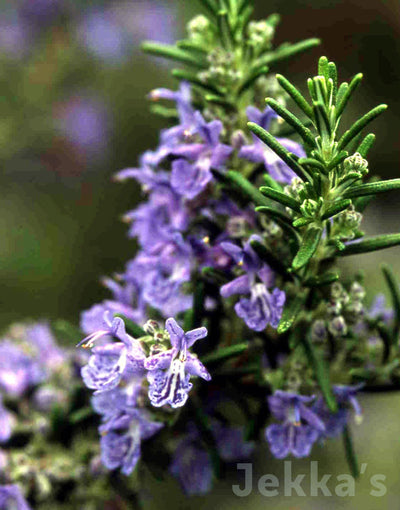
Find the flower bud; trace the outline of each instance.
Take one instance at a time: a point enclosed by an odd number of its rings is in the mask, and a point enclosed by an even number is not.
[[[143,330],[148,334],[152,336],[153,336],[160,330],[160,326],[159,325],[156,321],[152,320],[148,320],[143,327]]]
[[[327,336],[327,332],[326,328],[325,321],[319,319],[315,321],[312,325],[311,330],[311,338],[314,343],[319,343],[323,342],[326,338]]]
[[[351,297],[353,300],[362,301],[365,297],[366,293],[364,288],[361,284],[356,281],[354,282],[353,282],[350,289],[350,293]]]
[[[253,21],[249,23],[248,28],[249,43],[254,46],[263,48],[269,46],[274,36],[274,27],[264,20],[265,21]]]
[[[199,16],[195,16],[192,20],[190,20],[187,26],[188,33],[190,38],[195,38],[199,36],[201,36],[209,29],[210,23],[208,19],[205,16],[201,15],[197,15]]]
[[[240,150],[246,143],[246,138],[244,132],[241,130],[235,130],[232,135],[230,142],[232,147],[236,150]]]
[[[333,318],[329,323],[328,327],[329,331],[332,335],[336,337],[343,336],[347,333],[347,326],[345,320],[342,315],[337,317]]]
[[[305,199],[300,207],[302,213],[305,218],[314,218],[319,210],[321,206],[321,202],[310,199]]]
[[[355,153],[355,154],[349,157],[344,160],[344,168],[346,173],[355,172],[360,173],[360,176],[365,176],[368,172],[368,163],[359,153]]]

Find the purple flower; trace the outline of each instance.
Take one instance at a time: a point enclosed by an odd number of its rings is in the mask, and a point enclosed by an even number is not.
[[[219,140],[223,125],[221,121],[215,120],[207,123],[199,112],[195,112],[195,132],[202,138],[203,143],[197,143],[183,144],[176,147],[172,150],[173,154],[193,161],[193,166],[186,164],[181,160],[174,164],[172,169],[171,180],[172,186],[177,193],[184,196],[189,199],[192,199],[205,189],[207,185],[213,178],[211,169],[222,170],[226,162],[229,158],[233,150],[230,146],[220,143]]]
[[[137,237],[142,248],[148,252],[154,252],[154,250],[158,250],[160,245],[170,241],[174,233],[182,231],[187,227],[188,221],[188,215],[180,197],[169,187],[163,186],[154,190],[151,194],[147,202],[141,205],[132,213],[128,213],[127,218],[133,222],[130,230],[129,235],[133,237]]]
[[[182,137],[190,138],[196,131],[196,121],[195,112],[191,104],[191,88],[189,83],[182,81],[178,90],[174,91],[164,88],[155,89],[149,94],[149,98],[154,101],[158,101],[161,99],[175,102],[178,113],[180,124],[177,126],[163,130],[161,134],[161,146],[170,148],[176,146],[182,139]]]
[[[306,404],[310,403],[315,397],[308,397],[278,390],[268,400],[271,412],[279,420],[283,422],[280,424],[273,424],[267,427],[265,433],[272,452],[275,457],[281,459],[291,454],[298,458],[308,456],[314,443],[325,429],[324,423]]]
[[[367,313],[368,317],[372,319],[376,319],[381,318],[387,325],[393,319],[394,315],[394,311],[386,306],[386,297],[382,294],[377,294],[370,308]]]
[[[232,243],[225,242],[221,243],[221,247],[231,256],[236,263],[246,271],[246,274],[238,277],[221,287],[221,293],[222,297],[227,298],[235,294],[250,295],[249,297],[242,297],[235,306],[235,310],[238,316],[243,319],[249,328],[258,331],[263,331],[269,323],[275,329],[278,325],[281,317],[286,296],[284,292],[277,288],[273,289],[271,293],[268,289],[273,283],[273,275],[270,269],[264,263],[263,265],[257,255],[251,247],[250,242],[253,240],[259,240],[259,236],[252,236],[247,244],[242,248]]]
[[[192,247],[185,241],[180,233],[171,233],[169,237],[160,238],[153,240],[153,248],[149,248],[150,254],[140,252],[136,258],[129,263],[124,278],[128,281],[132,278],[140,279],[139,283],[141,287],[143,301],[152,307],[158,309],[163,316],[174,315],[186,310],[192,306],[192,296],[183,293],[182,285],[190,279],[192,260]]]
[[[129,475],[134,469],[140,457],[140,435],[138,430],[137,430],[121,435],[114,432],[110,432],[101,438],[100,444],[101,446],[101,457],[103,465],[110,470],[121,468],[121,472],[126,475]]]
[[[53,334],[48,323],[40,322],[35,324],[31,325],[26,328],[26,336],[29,344],[34,346],[37,350],[37,354],[36,358],[40,361],[42,365],[50,370],[55,370],[67,360],[67,353],[56,344]]]
[[[349,407],[353,408],[356,418],[356,422],[360,423],[362,420],[362,410],[356,397],[357,394],[364,384],[360,384],[355,386],[333,386],[333,392],[339,407],[338,413],[332,413],[327,407],[324,400],[321,396],[313,406],[313,412],[315,412],[323,422],[325,426],[325,430],[321,434],[322,439],[326,437],[331,438],[336,437],[342,433],[344,428],[349,420]]]
[[[201,446],[201,438],[197,428],[191,422],[188,427],[188,432],[178,444],[175,450],[170,468],[170,472],[178,479],[186,495],[205,494],[212,489],[213,474],[212,461],[209,454]],[[244,441],[243,436],[243,427],[228,427],[213,419],[211,429],[221,459],[227,462],[234,462],[248,459],[254,449],[254,443]]]
[[[4,485],[0,487],[0,509],[9,510],[32,510],[31,508],[25,500],[18,486],[16,485]]]
[[[173,318],[169,318],[166,322],[166,328],[170,336],[170,340],[172,348],[147,358],[144,364],[146,369],[149,370],[148,376],[148,380],[150,384],[149,391],[149,397],[153,406],[160,407],[168,403],[174,408],[184,406],[188,397],[188,393],[192,387],[190,380],[191,375],[198,376],[208,381],[212,378],[204,366],[195,355],[191,354],[188,350],[198,340],[204,338],[207,334],[207,329],[203,327],[195,329],[189,332],[185,333]]]
[[[284,292],[277,288],[273,289],[271,294],[264,283],[257,283],[251,287],[251,294],[250,298],[241,298],[235,306],[235,310],[238,316],[244,320],[249,328],[256,331],[263,331],[269,323],[273,328],[277,328],[281,317],[286,296]]]
[[[108,422],[100,427],[102,435],[101,442],[101,458],[104,466],[110,469],[115,469],[120,468],[123,474],[128,475],[133,471],[140,457],[141,449],[141,442],[151,437],[155,434],[163,427],[163,423],[151,421],[148,412],[142,409],[129,408],[121,397],[113,400],[114,410],[121,413],[119,416],[114,415]],[[128,428],[122,433],[115,431]],[[106,404],[103,398],[103,409]],[[108,406],[108,412],[110,412],[110,406]]]
[[[212,487],[213,475],[212,464],[208,453],[189,435],[180,442],[175,450],[170,468],[170,472],[178,479],[183,490],[188,495],[203,495],[209,493]]]
[[[194,165],[183,159],[177,159],[172,164],[171,184],[175,191],[189,200],[192,200],[204,190],[213,177],[207,166]]]
[[[238,427],[236,426],[228,427],[216,421],[213,421],[212,426],[212,431],[215,438],[218,451],[221,459],[227,462],[235,462],[248,459],[252,454],[255,448],[254,442],[244,440],[244,427]]]
[[[123,285],[116,282],[109,278],[105,278],[102,282],[113,294],[113,300],[106,300],[99,304],[95,305],[81,314],[80,326],[83,332],[89,335],[97,331],[102,328],[104,315],[106,313],[113,315],[116,314],[121,314],[133,321],[139,323],[144,322],[146,318],[145,311],[145,304],[139,291],[138,283],[132,279]]]
[[[7,442],[10,438],[15,424],[15,420],[12,414],[3,406],[2,398],[0,394],[0,443]]]
[[[19,397],[29,388],[36,385],[43,380],[45,374],[43,368],[38,361],[27,354],[18,346],[5,339],[0,345],[0,388],[7,394],[14,397]]]
[[[121,341],[114,343],[110,343],[103,346],[95,347],[89,360],[87,365],[81,369],[81,375],[86,385],[90,388],[99,391],[106,391],[115,388],[120,382],[125,373],[130,375],[137,373],[143,373],[143,363],[145,356],[139,342],[126,333],[123,320],[119,318],[115,318],[111,321],[107,313],[105,314],[103,328],[93,333],[80,342],[78,346],[82,346],[86,348],[92,347],[94,343],[102,337],[111,335]]]
[[[255,163],[264,163],[265,167],[270,175],[279,182],[286,183],[290,183],[296,175],[280,157],[274,152],[257,137],[253,135],[254,144],[250,145],[246,145],[241,148],[239,152],[239,157],[246,159]],[[275,113],[269,106],[262,112],[255,107],[249,106],[247,110],[248,119],[252,122],[256,123],[268,131],[271,120],[276,117]],[[281,145],[289,151],[299,157],[306,157],[306,154],[301,146],[297,143],[285,138],[277,138]]]

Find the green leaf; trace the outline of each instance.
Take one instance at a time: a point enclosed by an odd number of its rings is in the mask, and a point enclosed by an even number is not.
[[[265,180],[266,185],[278,191],[282,191],[283,188],[282,187],[276,180],[272,178],[269,174],[265,173],[263,176],[264,182]]]
[[[280,334],[282,334],[289,330],[293,325],[295,323],[296,319],[303,308],[304,303],[307,296],[306,292],[298,293],[291,297],[285,304],[281,319],[278,326],[277,331]]]
[[[138,338],[145,336],[146,336],[146,332],[138,325],[134,322],[122,314],[117,313],[113,315],[115,316],[113,317],[119,317],[124,321],[126,328],[130,334],[132,334],[133,337]]]
[[[292,223],[293,227],[298,228],[304,227],[305,226],[311,223],[314,220],[311,218],[307,218],[301,217],[303,218],[299,218]]]
[[[269,70],[268,66],[262,66],[259,68],[246,79],[240,87],[238,91],[238,95],[240,95],[246,91],[253,85],[256,80],[262,76],[267,74]]]
[[[254,63],[253,68],[257,68],[261,65],[271,65],[276,63],[287,59],[299,53],[307,50],[320,44],[321,40],[316,38],[312,38],[293,44],[286,44],[282,45],[273,51],[262,57],[261,57]]]
[[[390,179],[392,180],[381,181],[353,186],[346,190],[342,196],[351,198],[372,195],[398,189],[400,189],[400,179]]]
[[[344,429],[343,436],[343,440],[346,454],[346,458],[351,471],[352,476],[356,479],[360,476],[359,466],[354,447],[350,432],[349,426],[347,424]]]
[[[338,119],[343,112],[350,98],[362,80],[363,76],[360,72],[353,78],[349,85],[343,83],[339,89],[335,114]],[[341,94],[341,88],[343,92]],[[343,86],[346,85],[346,87]]]
[[[385,234],[365,239],[362,241],[346,245],[343,251],[339,252],[339,256],[346,256],[370,252],[384,249],[396,246],[400,244],[400,234]]]
[[[261,193],[271,199],[283,205],[292,209],[297,212],[300,212],[300,204],[295,199],[284,193],[278,191],[270,187],[262,186],[260,189]]]
[[[307,83],[308,88],[310,96],[313,102],[318,100],[314,82],[311,78],[308,78]]]
[[[179,69],[175,69],[171,71],[173,77],[179,80],[184,80],[204,90],[212,93],[218,95],[222,94],[217,88],[211,84],[203,82],[196,73],[191,73],[187,71]]]
[[[328,285],[334,282],[339,280],[340,276],[338,273],[334,272],[328,272],[324,274],[319,276],[312,277],[308,279],[304,282],[304,285],[308,287],[318,287]]]
[[[352,127],[347,131],[344,134],[340,140],[339,140],[337,149],[340,150],[344,149],[351,140],[355,137],[371,122],[387,109],[387,105],[383,104],[376,107],[369,112],[360,119],[354,123]]]
[[[367,135],[366,136],[358,147],[356,151],[357,152],[364,158],[366,158],[376,138],[374,134],[371,133]]]
[[[347,82],[343,82],[339,87],[337,94],[336,101],[336,105],[340,104],[340,103],[342,100],[347,91],[349,86]],[[337,111],[336,113],[336,118],[337,116]]]
[[[297,162],[301,165],[308,165],[312,167],[325,173],[326,168],[325,167],[321,162],[313,158],[300,158]]]
[[[322,135],[331,136],[331,130],[332,132],[330,121],[327,115],[325,105],[321,102],[317,101],[313,103],[314,114],[316,123],[318,130]]]
[[[390,266],[386,264],[382,264],[382,270],[391,295],[392,304],[395,314],[395,322],[393,332],[393,341],[396,345],[399,339],[400,329],[400,291],[399,284]]]
[[[348,208],[351,204],[352,203],[350,199],[342,199],[344,200],[339,200],[335,202],[326,210],[321,219],[323,220],[323,221],[336,215]]]
[[[383,363],[386,364],[390,356],[391,350],[393,343],[394,336],[392,331],[390,331],[388,326],[381,320],[376,323],[376,328],[382,340],[384,347],[382,358]],[[396,343],[397,345],[398,338],[397,336]]]
[[[217,0],[217,4],[212,0],[199,0],[199,1],[203,6],[211,15],[216,16],[217,16],[219,10],[218,1],[219,0]]]
[[[207,62],[203,59],[193,55],[174,46],[150,42],[144,42],[141,46],[143,51],[152,55],[168,59],[175,60],[182,63],[199,69],[203,69],[207,67]]]
[[[230,25],[229,20],[228,12],[225,8],[218,11],[217,19],[220,39],[224,48],[229,51],[233,49],[233,36]]]
[[[223,107],[233,111],[234,109],[235,111],[235,105],[228,100],[218,95],[208,94],[205,96],[205,100],[207,101]]]
[[[70,423],[75,424],[79,423],[95,415],[93,408],[90,406],[86,407],[85,407],[73,412],[69,415],[69,419]]]
[[[185,50],[187,50],[192,53],[195,52],[200,53],[203,58],[206,58],[207,54],[207,50],[197,43],[191,40],[185,39],[176,42],[176,46],[180,49]]]
[[[269,106],[281,117],[290,125],[291,125],[296,132],[303,138],[304,142],[314,148],[315,148],[315,138],[309,129],[304,126],[301,121],[285,108],[272,98],[267,98],[266,101],[267,105]]]
[[[269,206],[262,206],[254,208],[256,212],[266,214],[272,217],[272,218],[280,223],[282,222],[285,223],[289,226],[291,226],[292,220],[285,214],[281,211]]]
[[[235,186],[245,196],[257,206],[268,206],[269,203],[256,187],[253,186],[243,175],[238,172],[232,170],[227,172],[222,176],[220,176],[221,179]]]
[[[297,252],[299,245],[299,240],[298,235],[296,231],[292,226],[290,218],[280,211],[272,207],[264,206],[254,208],[257,212],[262,213],[271,216],[274,221],[279,224],[282,229],[289,235],[294,244],[293,249]]]
[[[250,244],[253,249],[262,261],[266,262],[269,267],[279,274],[287,278],[288,276],[292,279],[292,275],[289,275],[288,268],[284,266],[279,258],[276,257],[268,247],[256,240],[251,240]]]
[[[348,152],[346,151],[342,151],[334,157],[329,163],[327,167],[328,171],[329,171],[340,165],[348,156]]]
[[[331,62],[329,62],[328,67],[328,73],[329,77],[332,81],[333,87],[333,101],[335,105],[337,93],[338,80],[337,69],[335,63]]]
[[[201,272],[203,277],[204,277],[217,283],[218,284],[224,284],[228,282],[228,279],[226,274],[222,271],[213,268],[208,266],[202,268]]]
[[[179,121],[179,119],[177,111],[175,108],[169,108],[161,105],[155,104],[154,104],[150,106],[150,110],[152,114],[158,115],[166,119],[175,121]]]
[[[329,62],[326,56],[321,56],[318,63],[318,75],[321,76],[325,77],[325,78],[327,81],[329,77],[328,64]]]
[[[281,75],[277,74],[276,76],[277,80],[284,90],[290,95],[293,100],[298,106],[309,118],[313,119],[313,112],[312,108],[301,93],[287,79]]]
[[[310,363],[314,370],[315,376],[329,410],[334,413],[336,413],[338,409],[337,403],[331,388],[331,385],[329,375],[329,367],[324,362],[321,356],[317,352],[315,348],[306,334],[301,335],[301,340]]]
[[[227,347],[222,347],[211,353],[202,357],[201,360],[206,366],[221,362],[240,355],[247,351],[249,347],[249,343],[241,343],[237,344]]]
[[[374,197],[375,196],[363,196],[365,197],[360,197],[353,200],[354,208],[355,206],[356,211],[361,212],[363,212],[369,204]]]
[[[320,241],[322,233],[322,228],[313,226],[308,229],[305,234],[301,243],[299,251],[293,261],[292,266],[295,271],[296,271],[307,265],[310,260],[316,251]]]
[[[308,177],[303,169],[293,158],[290,154],[272,135],[255,123],[249,122],[248,126],[250,130],[276,153],[302,180],[308,180]]]

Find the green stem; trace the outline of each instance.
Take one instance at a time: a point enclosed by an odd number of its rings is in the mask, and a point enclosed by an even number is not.
[[[347,461],[351,471],[353,477],[357,479],[360,475],[359,466],[351,434],[347,424],[344,429],[343,435],[343,439]]]

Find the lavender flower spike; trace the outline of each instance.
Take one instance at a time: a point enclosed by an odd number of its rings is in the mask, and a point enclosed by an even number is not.
[[[309,403],[315,398],[295,394],[278,390],[268,400],[271,412],[278,419],[284,423],[278,424],[273,424],[267,427],[265,434],[270,446],[271,451],[275,457],[281,459],[291,454],[295,457],[299,458],[308,456],[315,441],[320,437],[320,433],[325,430],[324,424],[318,416],[309,408],[305,404]]]
[[[110,335],[118,338],[121,342],[111,343],[97,347],[93,350],[93,354],[90,358],[88,364],[81,371],[82,378],[87,386],[100,392],[115,388],[120,382],[125,372],[130,374],[137,373],[143,373],[143,363],[145,356],[140,344],[126,333],[123,320],[119,318],[115,318],[111,321],[106,312],[104,315],[104,321],[106,328],[98,331],[88,336],[77,345],[86,348],[92,347],[94,342],[103,337]]]
[[[186,333],[182,329],[173,318],[169,318],[166,322],[166,328],[170,336],[170,340],[172,348],[147,358],[144,363],[145,368],[149,370],[148,379],[150,384],[149,391],[149,397],[153,406],[160,407],[166,404],[170,404],[174,408],[183,406],[186,402],[192,385],[189,381],[191,375],[198,376],[208,381],[212,378],[204,366],[195,355],[191,354],[188,350],[198,340],[207,336],[207,329],[203,327],[195,329]]]

